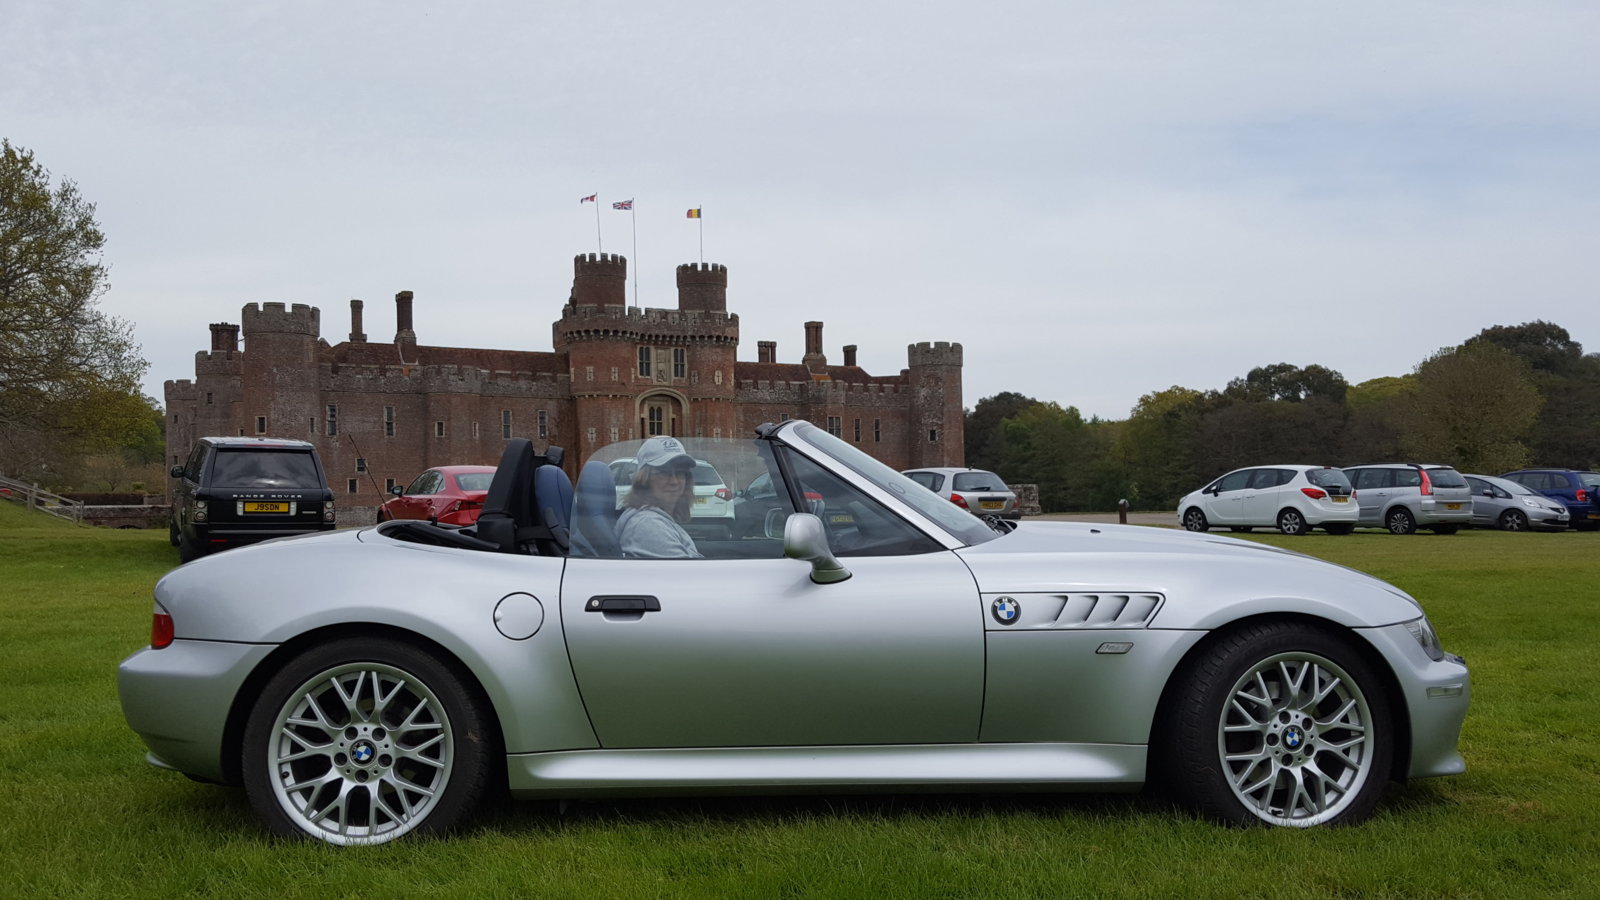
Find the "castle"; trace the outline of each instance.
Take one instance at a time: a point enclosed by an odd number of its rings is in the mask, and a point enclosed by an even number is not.
[[[165,381],[168,458],[180,464],[196,438],[208,435],[258,435],[309,440],[317,446],[333,490],[358,505],[376,505],[390,486],[404,485],[428,467],[452,464],[495,464],[508,437],[529,437],[539,449],[552,443],[566,448],[569,471],[607,443],[659,434],[726,439],[752,437],[757,424],[804,417],[896,469],[963,464],[962,347],[945,341],[909,345],[906,369],[894,375],[872,376],[856,365],[856,346],[843,346],[842,365],[830,364],[823,350],[823,322],[805,322],[805,352],[798,363],[779,363],[775,341],[758,341],[756,362],[736,360],[740,319],[726,310],[727,268],[717,264],[690,264],[677,267],[677,309],[635,308],[626,303],[627,261],[618,254],[577,255],[571,294],[554,326],[552,352],[434,347],[419,344],[413,325],[413,293],[405,290],[395,296],[396,332],[392,341],[371,342],[363,329],[363,302],[352,299],[349,340],[331,345],[321,337],[320,309],[302,304],[266,303],[243,306],[240,324],[212,324],[210,350],[196,353],[195,379]]]

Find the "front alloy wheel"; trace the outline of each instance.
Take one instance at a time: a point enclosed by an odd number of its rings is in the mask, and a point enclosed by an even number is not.
[[[1512,509],[1506,511],[1499,520],[1499,526],[1502,530],[1515,532],[1529,530],[1529,522],[1527,516],[1519,510]]]
[[[1168,722],[1177,728],[1177,744],[1168,763],[1170,781],[1183,798],[1202,811],[1226,821],[1296,827],[1357,822],[1369,816],[1380,797],[1389,772],[1393,750],[1388,702],[1374,673],[1343,639],[1319,629],[1292,623],[1268,623],[1228,637],[1190,670],[1190,682],[1177,698]]]
[[[1187,530],[1193,532],[1204,532],[1208,530],[1209,525],[1205,515],[1199,508],[1193,507],[1185,512],[1182,521],[1183,527]]]
[[[393,641],[352,639],[317,647],[291,662],[269,682],[249,720],[244,737],[243,771],[250,802],[272,831],[284,836],[310,837],[336,845],[384,843],[413,831],[435,833],[448,829],[476,806],[486,790],[491,754],[483,739],[485,720],[472,693],[449,670],[411,646]]]

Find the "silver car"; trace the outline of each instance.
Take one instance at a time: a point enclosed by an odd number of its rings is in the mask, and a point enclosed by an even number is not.
[[[1473,501],[1470,488],[1460,473],[1448,466],[1431,464],[1393,463],[1356,466],[1344,470],[1354,488],[1360,512],[1359,525],[1385,528],[1395,534],[1413,534],[1420,528],[1427,528],[1441,534],[1453,534],[1472,521]]]
[[[1473,497],[1473,524],[1482,527],[1492,527],[1508,531],[1522,531],[1541,528],[1564,530],[1570,525],[1570,515],[1565,505],[1509,479],[1486,475],[1468,474],[1463,476],[1471,489]]]
[[[1019,519],[1021,514],[1017,496],[998,475],[987,470],[955,467],[930,467],[901,471],[904,475],[960,507],[979,516],[995,516],[1005,519]]]
[[[553,457],[536,457],[526,440],[510,441],[477,524],[459,529],[415,519],[261,544],[178,567],[156,585],[151,642],[119,666],[122,709],[156,766],[242,789],[270,832],[348,846],[442,832],[464,821],[499,784],[520,796],[564,797],[790,791],[1134,790],[1158,775],[1180,801],[1222,822],[1301,826],[1358,822],[1372,813],[1389,782],[1462,772],[1457,743],[1471,688],[1464,662],[1443,650],[1418,601],[1390,585],[1347,568],[1238,539],[1157,529],[1063,522],[985,523],[808,422],[760,427],[754,440],[683,441],[739,484],[764,471],[776,486],[772,527],[740,540],[700,542],[704,558],[632,559],[617,551],[615,478],[602,459],[587,462],[574,485]]]

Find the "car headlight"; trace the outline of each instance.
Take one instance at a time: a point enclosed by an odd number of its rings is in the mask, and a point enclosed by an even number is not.
[[[324,504],[323,515],[323,521],[331,523],[336,521],[335,509],[332,501],[329,501]]]
[[[1445,655],[1439,643],[1437,636],[1427,618],[1423,617],[1405,623],[1406,629],[1417,641],[1429,658],[1435,661],[1441,661]]]
[[[1524,505],[1531,508],[1540,508],[1541,505],[1535,500],[1531,498],[1523,498],[1521,502]]]
[[[191,520],[194,522],[206,522],[208,519],[208,504],[204,501],[197,501],[193,506],[191,513]]]

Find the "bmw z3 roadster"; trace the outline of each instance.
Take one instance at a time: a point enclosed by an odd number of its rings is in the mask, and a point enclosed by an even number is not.
[[[241,787],[270,831],[347,846],[445,831],[464,822],[493,791],[544,798],[804,792],[1134,790],[1152,781],[1201,814],[1226,823],[1304,826],[1357,822],[1371,814],[1388,782],[1462,772],[1457,743],[1471,689],[1463,660],[1443,651],[1418,601],[1392,586],[1350,569],[1246,541],[1159,529],[1071,523],[982,521],[825,431],[798,420],[760,427],[753,439],[627,441],[601,448],[572,481],[554,447],[539,456],[525,439],[509,442],[477,523],[464,529],[417,520],[272,541],[189,562],[156,585],[151,644],[120,664],[118,685],[125,717],[149,748],[148,762],[200,780]],[[699,498],[681,490],[683,456],[712,463],[755,526],[723,541],[677,535]],[[642,461],[630,479],[619,479],[606,461],[626,457]],[[639,539],[630,519],[656,530]]]

